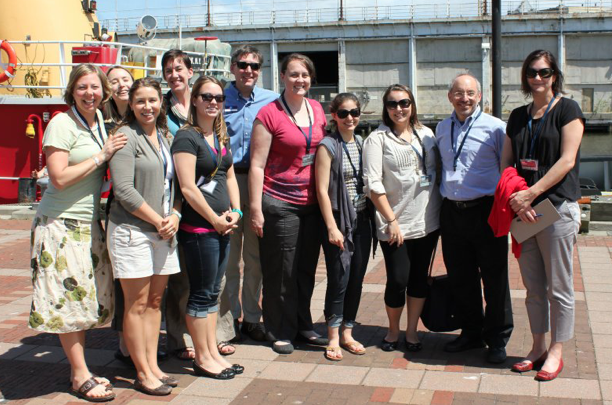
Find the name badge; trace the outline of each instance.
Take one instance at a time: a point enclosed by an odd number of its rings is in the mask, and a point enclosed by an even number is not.
[[[538,160],[532,159],[521,159],[520,161],[522,169],[524,170],[533,171],[537,171],[538,169]]]
[[[302,161],[302,167],[310,166],[310,165],[314,164],[315,156],[314,154],[307,154],[303,156]]]
[[[364,200],[365,202],[366,195],[364,194],[358,194],[354,197],[353,202],[353,206],[356,207],[361,204]]]
[[[429,187],[431,184],[432,176],[430,175],[421,175],[420,178],[420,186],[423,187]]]
[[[211,180],[211,181],[200,186],[200,190],[212,196],[217,185],[217,181],[215,180]]]

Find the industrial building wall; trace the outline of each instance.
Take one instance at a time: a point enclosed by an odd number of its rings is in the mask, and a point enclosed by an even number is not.
[[[273,88],[270,58],[271,43],[275,40],[278,54],[289,52],[339,52],[343,40],[345,55],[338,58],[338,92],[344,89],[358,94],[363,100],[369,100],[365,110],[379,115],[382,110],[382,94],[387,86],[398,82],[416,87],[418,112],[435,121],[449,114],[451,110],[447,97],[449,83],[459,73],[467,71],[476,76],[483,84],[483,108],[490,111],[492,77],[489,23],[481,19],[466,19],[461,21],[371,23],[363,22],[275,27],[273,31],[256,27],[251,30],[247,27],[214,29],[209,32],[236,46],[253,41],[262,51],[266,60],[259,84],[267,88]],[[612,120],[612,13],[599,18],[590,14],[572,14],[560,19],[554,16],[534,16],[504,19],[502,45],[502,110],[505,116],[515,108],[528,102],[520,91],[520,70],[524,58],[534,49],[548,49],[558,57],[565,53],[562,63],[566,81],[566,95],[576,100],[591,120]],[[411,52],[411,40],[415,48]]]

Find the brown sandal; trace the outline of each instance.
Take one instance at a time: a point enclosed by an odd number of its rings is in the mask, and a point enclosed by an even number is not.
[[[220,354],[224,356],[228,356],[234,354],[236,350],[235,346],[234,346],[230,343],[227,341],[223,341],[219,343],[218,343],[217,347]],[[230,348],[230,350],[224,352],[223,349],[227,349],[225,348]]]
[[[337,346],[329,346],[327,347],[326,347],[324,355],[327,360],[334,361],[341,361],[343,358],[341,348]],[[333,356],[331,355],[333,352]]]
[[[74,395],[80,398],[90,402],[105,402],[113,400],[117,395],[113,392],[108,392],[106,396],[96,397],[86,395],[91,391],[98,386],[102,386],[106,387],[107,392],[109,388],[105,385],[98,382],[92,377],[87,380],[76,390],[71,387],[70,392]]]
[[[365,347],[359,342],[354,340],[352,341],[339,344],[342,348],[355,355],[363,355],[367,352],[366,351]]]

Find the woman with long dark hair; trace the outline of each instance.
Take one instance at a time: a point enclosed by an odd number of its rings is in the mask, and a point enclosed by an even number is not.
[[[242,216],[238,187],[235,176],[227,131],[222,113],[225,97],[221,83],[213,77],[201,76],[193,86],[188,124],[177,132],[172,148],[172,152],[182,193],[184,197],[183,216],[180,226],[179,241],[183,250],[190,285],[186,316],[186,323],[194,343],[195,353],[193,368],[196,375],[223,380],[230,379],[244,371],[244,367],[227,362],[219,352],[216,339],[216,326],[221,284],[229,255],[230,233]]]
[[[325,226],[321,232],[326,263],[328,279],[324,311],[328,327],[328,336],[330,341],[325,353],[327,360],[338,361],[343,358],[341,347],[353,354],[362,355],[366,352],[364,346],[353,338],[352,334],[360,301],[363,281],[368,262],[372,238],[369,213],[364,189],[362,155],[363,141],[361,137],[355,134],[361,112],[359,100],[353,93],[340,93],[331,101],[330,110],[333,119],[335,131],[320,142],[317,152],[315,170],[318,200]]]
[[[541,381],[548,381],[556,378],[563,368],[562,352],[563,344],[574,336],[573,250],[580,224],[580,211],[577,200],[581,196],[578,175],[579,150],[584,130],[584,117],[577,103],[572,99],[563,97],[563,75],[553,54],[545,50],[536,50],[527,56],[521,69],[521,89],[525,96],[532,98],[532,103],[515,109],[510,115],[502,158],[502,170],[510,166],[516,167],[518,174],[524,178],[529,188],[510,195],[510,206],[521,220],[528,223],[534,223],[538,221],[533,207],[547,198],[555,207],[562,218],[522,243],[521,255],[518,260],[523,281],[527,290],[526,304],[533,340],[532,347],[524,361],[514,364],[511,370],[519,372],[540,369],[535,378]],[[546,334],[551,331],[551,344],[546,347]]]
[[[383,123],[364,141],[364,172],[365,190],[377,209],[376,220],[377,234],[385,260],[387,279],[384,298],[389,324],[388,332],[382,342],[382,351],[393,351],[398,347],[400,332],[400,319],[404,306],[407,305],[407,324],[405,343],[408,351],[421,351],[422,345],[417,334],[417,326],[427,292],[427,272],[439,234],[439,217],[441,198],[436,180],[436,164],[439,158],[433,132],[418,121],[414,96],[409,88],[399,83],[388,87],[383,96]]]
[[[111,203],[108,232],[108,245],[115,278],[120,280],[125,301],[124,336],[131,358],[137,370],[135,388],[149,395],[168,395],[177,384],[177,380],[164,373],[157,364],[157,351],[161,317],[160,307],[169,275],[180,272],[175,238],[180,218],[180,200],[174,201],[176,183],[174,179],[174,168],[171,157],[165,116],[162,106],[162,95],[159,83],[149,78],[136,80],[129,92],[129,107],[118,129],[128,136],[128,144],[111,160],[110,167],[114,185],[113,190],[115,198]]]

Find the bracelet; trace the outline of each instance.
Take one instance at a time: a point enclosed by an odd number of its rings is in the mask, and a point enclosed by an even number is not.
[[[234,214],[234,212],[239,214],[241,220],[243,216],[243,212],[239,209],[235,208],[230,211],[233,212]]]
[[[92,156],[93,161],[94,160],[96,167],[99,167],[101,164],[100,160],[95,156],[96,155]]]
[[[388,221],[387,220],[387,224],[390,224],[394,222],[395,220],[396,222],[396,217],[393,218],[395,219]]]
[[[177,216],[180,222],[182,220],[182,216],[181,213],[176,210],[173,210],[171,215],[173,214]]]

